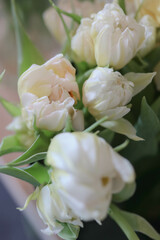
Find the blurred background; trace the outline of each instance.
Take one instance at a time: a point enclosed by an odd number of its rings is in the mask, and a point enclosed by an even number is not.
[[[26,198],[33,190],[32,186],[14,178],[0,175],[0,239],[7,240],[42,240],[57,239],[55,236],[47,237],[40,232],[40,229],[44,228],[44,227],[36,212],[36,209],[34,203],[23,213],[20,212],[15,208],[23,205]],[[0,95],[6,99],[18,103],[17,88],[17,54],[16,45],[10,2],[9,0],[0,0],[0,74],[5,68],[6,72],[0,87]],[[44,24],[42,17],[43,11],[50,6],[47,0],[15,0],[21,10],[20,15],[25,29],[33,42],[40,51],[46,60],[52,57],[61,51],[60,45],[54,39],[50,34]],[[121,207],[137,212],[148,219],[147,220],[151,221],[155,228],[160,231],[159,225],[160,221],[160,196],[159,192],[160,186],[157,185],[154,191],[156,202],[152,201],[152,197],[145,202],[145,194],[143,194],[143,198],[137,201],[139,195],[146,191],[144,187],[145,180],[138,179],[138,188],[135,196],[126,204]],[[87,223],[81,231],[79,240],[109,239],[116,240],[125,240],[126,238],[116,225],[108,217],[101,227],[96,223]],[[11,120],[11,118],[0,105],[0,140],[10,132],[4,129]],[[0,159],[0,164],[13,158],[13,155]],[[154,178],[153,174],[146,176],[146,180]],[[139,239],[148,239],[141,235]]]

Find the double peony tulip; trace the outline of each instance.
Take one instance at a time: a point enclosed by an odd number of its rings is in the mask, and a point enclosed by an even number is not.
[[[97,120],[105,116],[109,119],[109,120],[102,124],[103,126],[111,129],[116,132],[123,134],[134,140],[140,140],[136,135],[136,131],[128,121],[122,118],[124,116],[131,110],[127,105],[131,100],[133,96],[137,94],[147,86],[152,80],[156,73],[128,73],[123,76],[118,72],[114,72],[113,69],[105,67],[105,68],[98,67],[93,71],[88,80],[84,83],[83,90],[83,104],[87,107],[89,111]]]
[[[99,223],[106,217],[113,193],[116,193],[121,191],[126,183],[134,182],[135,176],[133,168],[128,161],[113,150],[111,146],[102,139],[94,134],[81,132],[83,133],[73,132],[75,133],[62,133],[53,138],[49,147],[46,160],[46,163],[52,167],[51,176],[52,181],[56,183],[59,195],[60,195],[64,202],[73,212],[76,217],[86,221],[95,220]]]
[[[145,30],[143,26],[138,23],[131,17],[125,15],[123,11],[118,4],[114,3],[109,3],[105,5],[104,9],[91,17],[92,18],[83,19],[75,35],[72,39],[72,49],[77,55],[78,60],[85,61],[92,65],[96,64],[101,67],[109,66],[115,69],[119,69],[125,66],[136,54],[142,45],[145,38]],[[88,52],[85,51],[89,48]]]
[[[28,128],[33,130],[33,125],[35,120],[37,128],[53,131],[58,131],[63,129],[67,119],[69,115],[74,119],[76,119],[76,115],[77,113],[73,106],[79,97],[79,91],[78,86],[75,80],[75,70],[71,64],[68,60],[64,58],[62,54],[59,54],[44,64],[40,66],[36,65],[31,66],[27,71],[22,74],[18,81],[18,91],[21,102],[22,108],[22,114],[23,118],[26,122]],[[83,129],[83,116],[81,116],[81,126],[77,126],[81,129]]]

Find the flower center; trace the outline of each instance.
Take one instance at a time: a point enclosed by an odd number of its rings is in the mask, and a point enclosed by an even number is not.
[[[109,178],[107,177],[102,177],[101,180],[103,186],[106,186],[108,184],[109,180]]]

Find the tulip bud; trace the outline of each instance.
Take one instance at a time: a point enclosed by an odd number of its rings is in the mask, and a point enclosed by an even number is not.
[[[24,121],[26,121],[27,126],[29,129],[33,129],[34,118],[36,121],[36,126],[39,128],[48,130],[53,131],[58,131],[64,128],[66,120],[69,115],[74,115],[74,110],[73,106],[79,96],[78,86],[75,80],[75,70],[67,59],[66,59],[60,54],[50,60],[44,64],[40,66],[34,65],[30,68],[19,78],[18,83],[18,91],[21,102],[22,108],[22,114]]]
[[[109,128],[114,131],[125,135],[134,140],[141,140],[136,136],[136,132],[133,127],[127,120],[121,119],[124,116],[130,111],[130,108],[126,106],[129,103],[133,96],[137,94],[147,86],[152,80],[156,73],[128,73],[123,76],[118,72],[114,72],[113,69],[107,68],[103,68],[97,67],[92,73],[88,80],[84,83],[83,90],[83,104],[87,107],[89,112],[98,120],[101,118],[106,116],[109,120],[102,124],[102,126]]]
[[[134,84],[128,80],[118,72],[114,72],[113,69],[109,68],[103,68],[97,67],[92,73],[88,80],[84,83],[83,90],[83,101],[84,105],[88,108],[89,112],[97,119],[99,119],[105,116],[106,116],[111,120],[115,120],[120,118],[127,114],[130,110],[131,109],[125,106],[125,105],[129,103],[132,98],[133,94],[133,90]]]
[[[151,16],[147,15],[145,15],[140,21],[139,23],[143,26],[145,27],[145,39],[139,52],[139,53],[142,57],[146,55],[155,47],[156,43],[156,24],[154,20]]]
[[[92,220],[101,221],[106,217],[113,193],[121,191],[125,184],[126,183],[133,182],[135,178],[134,170],[130,163],[113,150],[111,146],[103,139],[91,133],[81,133],[75,132],[73,133],[64,133],[56,135],[52,140],[48,150],[46,162],[53,168],[51,177],[56,183],[61,197],[65,203],[73,212],[77,216],[81,219],[87,221]]]

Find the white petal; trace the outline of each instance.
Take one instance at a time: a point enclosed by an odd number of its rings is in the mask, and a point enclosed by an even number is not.
[[[137,136],[136,135],[136,130],[131,123],[127,120],[123,118],[121,119],[120,119],[113,121],[107,121],[101,124],[102,126],[110,129],[114,131],[115,132],[122,134],[133,140],[138,141],[143,140],[143,139]]]
[[[133,94],[133,96],[137,94],[150,84],[152,81],[152,80],[156,74],[156,72],[150,73],[135,73],[131,72],[126,74],[125,73],[125,77],[130,81],[134,83]]]

